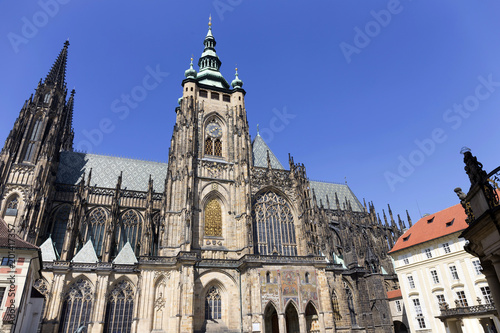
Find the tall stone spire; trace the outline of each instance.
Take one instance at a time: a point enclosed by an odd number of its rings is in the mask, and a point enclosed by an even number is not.
[[[44,82],[46,84],[56,84],[61,87],[65,85],[65,79],[67,59],[67,54],[69,43],[68,39],[64,44],[64,46],[60,53],[53,65]]]

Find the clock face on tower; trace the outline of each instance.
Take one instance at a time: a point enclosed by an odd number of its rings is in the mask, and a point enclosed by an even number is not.
[[[222,130],[219,124],[215,123],[211,123],[207,125],[206,130],[208,134],[209,135],[214,138],[220,138],[222,135]]]

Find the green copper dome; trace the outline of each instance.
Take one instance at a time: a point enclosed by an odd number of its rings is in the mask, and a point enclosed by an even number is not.
[[[239,79],[238,75],[238,71],[236,67],[235,78],[232,82],[231,85],[233,88],[242,88],[243,84],[243,81]]]
[[[188,78],[195,78],[197,77],[197,73],[196,70],[193,69],[193,58],[191,58],[190,68],[189,69],[185,71],[185,77]]]

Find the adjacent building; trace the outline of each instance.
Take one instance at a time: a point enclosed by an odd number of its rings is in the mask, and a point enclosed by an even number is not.
[[[40,271],[42,262],[39,248],[25,241],[18,237],[13,229],[13,225],[7,223],[0,217],[0,256],[1,260],[0,269],[0,332],[25,333],[37,332],[42,314],[44,301],[44,298],[34,287],[36,280],[40,278]],[[14,212],[12,207],[10,213]]]
[[[497,332],[500,327],[497,311],[493,304],[490,290],[479,259],[466,252],[464,248],[466,241],[460,234],[467,228],[466,217],[462,205],[458,204],[435,213],[423,217],[401,236],[389,253],[395,261],[395,267],[400,283],[402,296],[408,317],[411,332],[429,332],[456,333]]]

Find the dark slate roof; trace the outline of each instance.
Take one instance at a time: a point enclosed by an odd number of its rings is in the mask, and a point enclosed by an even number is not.
[[[364,211],[364,208],[360,202],[356,197],[347,184],[341,184],[324,182],[314,181],[310,181],[311,190],[314,190],[316,197],[318,205],[320,205],[320,199],[326,209],[327,205],[327,195],[330,205],[330,209],[337,209],[336,205],[335,196],[336,192],[341,206],[340,208],[344,209],[343,205],[346,200],[350,201],[353,211],[361,212]]]
[[[122,182],[122,189],[141,191],[148,191],[148,186],[149,176],[151,175],[155,192],[162,192],[164,189],[164,184],[167,173],[167,163],[138,160],[126,158],[85,153],[71,152],[61,152],[61,157],[56,180],[58,183],[69,184],[78,184],[84,172],[87,180],[90,169],[92,169],[92,175],[90,185],[95,186],[109,188],[115,188],[121,171],[123,171]]]
[[[19,249],[31,249],[38,250],[38,247],[30,243],[25,241],[15,234],[11,235],[10,240],[9,239],[9,231],[7,223],[0,217],[0,248],[8,248],[13,247]]]
[[[268,165],[267,160],[267,150],[269,153],[271,164],[272,169],[279,169],[284,170],[284,168],[277,158],[273,153],[265,142],[258,133],[252,144],[253,158],[253,165],[257,167],[266,167],[266,169]]]

